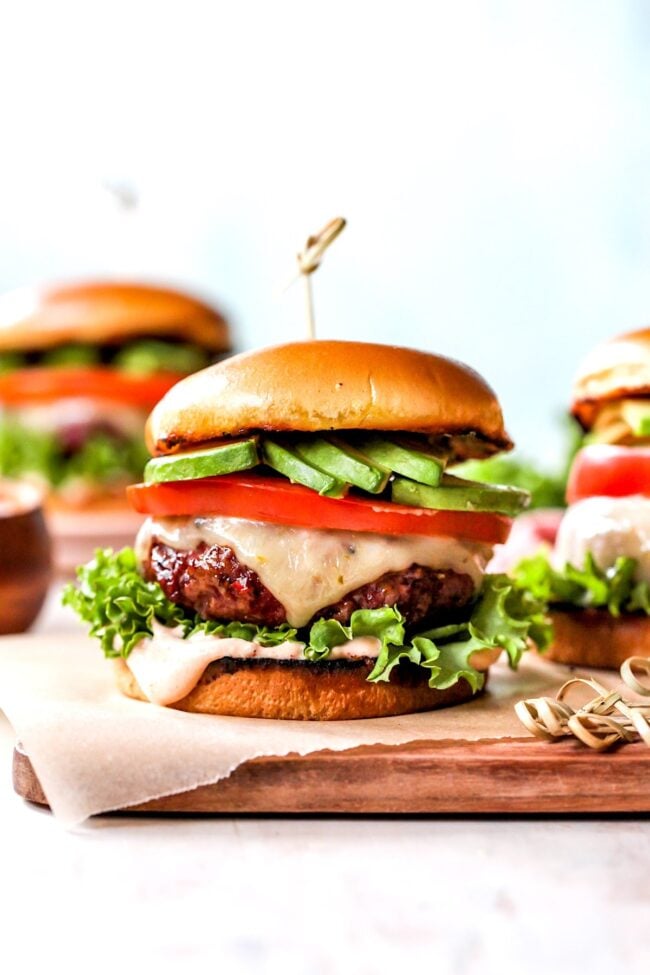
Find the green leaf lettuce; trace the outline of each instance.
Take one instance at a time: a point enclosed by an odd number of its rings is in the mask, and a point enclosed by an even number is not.
[[[567,563],[561,571],[554,568],[544,552],[523,560],[516,567],[513,574],[517,584],[531,593],[534,598],[546,604],[580,609],[591,608],[607,609],[614,617],[631,612],[643,612],[650,615],[650,586],[645,582],[635,582],[636,560],[628,557],[618,557],[613,566],[603,569],[598,566],[592,554],[587,552],[582,568]]]
[[[407,634],[404,618],[396,608],[353,611],[348,627],[334,620],[320,619],[302,634],[289,626],[270,628],[247,623],[204,621],[198,615],[171,602],[156,582],[145,581],[139,573],[134,552],[128,548],[116,553],[106,550],[97,552],[94,560],[78,570],[78,584],[66,586],[63,599],[90,627],[91,635],[98,637],[107,657],[127,656],[139,641],[152,635],[155,620],[167,627],[178,627],[183,637],[200,634],[240,638],[267,646],[277,645],[288,640],[299,640],[305,644],[304,657],[312,661],[326,661],[334,648],[354,639],[371,637],[379,641],[379,653],[369,681],[389,681],[392,670],[404,659],[427,670],[430,688],[447,688],[464,678],[476,692],[483,686],[485,676],[471,664],[472,653],[503,647],[513,668],[532,639],[543,650],[550,641],[550,628],[544,613],[544,603],[505,575],[487,575],[476,601],[469,607],[467,619],[412,635]]]
[[[0,476],[13,477],[34,476],[58,488],[74,480],[82,480],[96,484],[106,484],[139,479],[148,454],[144,443],[137,439],[124,440],[101,432],[93,434],[73,453],[67,454],[54,433],[28,427],[8,417],[0,420]]]

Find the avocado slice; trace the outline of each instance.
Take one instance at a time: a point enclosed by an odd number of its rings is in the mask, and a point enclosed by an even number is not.
[[[295,449],[300,458],[324,472],[336,478],[347,482],[370,493],[380,493],[385,487],[390,475],[390,471],[368,460],[344,442],[334,437],[323,438],[319,437],[313,440],[297,442]]]
[[[140,340],[127,345],[118,352],[114,360],[114,365],[124,372],[138,374],[149,374],[159,371],[171,371],[188,374],[199,370],[209,364],[209,357],[205,351],[194,345],[186,344],[176,344],[159,340]]]
[[[347,493],[348,483],[321,470],[299,456],[295,449],[276,441],[269,440],[265,438],[262,443],[262,451],[263,459],[266,464],[287,477],[293,483],[298,483],[310,488],[322,495],[337,498],[341,498]]]
[[[394,503],[444,510],[475,511],[491,512],[514,516],[526,508],[530,501],[529,493],[513,487],[488,484],[465,480],[449,475],[444,475],[438,487],[426,486],[401,477],[395,478],[392,485],[392,499]]]
[[[581,445],[586,446],[592,444],[616,444],[621,442],[630,437],[631,431],[630,426],[622,419],[617,422],[612,423],[592,431],[584,436]]]
[[[446,462],[446,458],[429,453],[401,439],[388,439],[373,437],[362,440],[355,444],[359,452],[370,461],[416,482],[435,487],[439,485]]]
[[[68,367],[97,365],[100,361],[99,349],[91,345],[71,343],[51,349],[43,355],[42,364],[51,367]]]
[[[26,358],[18,353],[10,352],[0,352],[0,375],[6,373],[19,369],[26,365],[27,361]]]
[[[621,407],[621,413],[624,420],[628,425],[635,436],[642,437],[650,437],[650,403],[645,400],[628,400],[623,403]]]
[[[145,465],[144,478],[146,483],[192,479],[225,474],[252,468],[260,462],[256,437],[227,443],[186,453],[175,454],[152,459]]]

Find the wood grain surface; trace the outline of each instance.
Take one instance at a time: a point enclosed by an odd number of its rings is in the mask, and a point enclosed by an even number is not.
[[[341,752],[323,751],[302,756],[266,757],[245,762],[221,782],[128,808],[129,812],[320,814],[593,813],[650,812],[650,750],[643,744],[627,745],[615,751],[598,754],[570,741],[549,744],[531,739],[502,739],[489,741],[416,742],[400,746],[372,745]],[[31,802],[47,805],[47,800],[28,757],[16,748],[13,766],[15,792]]]

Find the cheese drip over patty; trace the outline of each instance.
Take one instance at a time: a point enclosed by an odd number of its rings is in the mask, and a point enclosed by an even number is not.
[[[348,593],[375,580],[386,573],[403,571],[415,563],[432,569],[449,570],[469,575],[478,591],[487,564],[492,554],[492,545],[446,537],[380,535],[372,533],[298,528],[217,516],[191,517],[150,518],[142,526],[136,542],[136,551],[141,562],[147,559],[154,538],[176,550],[187,551],[196,549],[203,543],[208,546],[216,545],[231,548],[240,562],[256,572],[263,584],[285,608],[288,624],[297,627],[305,626],[319,610],[340,600]]]
[[[568,562],[577,567],[582,567],[587,553],[591,553],[597,565],[602,569],[611,568],[619,557],[628,557],[637,560],[635,580],[650,582],[650,498],[639,496],[622,497],[592,497],[577,502],[569,507],[560,525],[554,552],[554,564],[560,571]]]

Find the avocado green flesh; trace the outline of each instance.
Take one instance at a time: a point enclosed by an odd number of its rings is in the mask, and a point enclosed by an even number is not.
[[[624,404],[621,411],[623,418],[628,425],[635,436],[644,437],[650,436],[650,403],[644,401],[630,402]]]
[[[462,480],[445,474],[439,487],[432,487],[420,484],[400,477],[396,478],[392,485],[392,501],[399,504],[442,510],[475,511],[490,512],[513,516],[521,512],[528,505],[530,498],[529,493],[515,488]]]
[[[185,344],[175,344],[158,340],[140,340],[122,348],[115,358],[114,365],[122,371],[137,374],[148,374],[160,371],[173,371],[181,373],[192,373],[206,366],[210,360],[205,351],[193,345]]]
[[[440,483],[446,460],[402,444],[396,441],[377,438],[371,438],[360,442],[356,446],[359,452],[370,461],[416,482],[435,487]]]
[[[26,363],[25,357],[13,352],[0,352],[0,374],[7,373],[22,368]]]
[[[320,494],[336,498],[342,497],[346,494],[348,485],[343,481],[319,469],[301,458],[294,449],[274,441],[264,439],[262,446],[263,460],[270,467],[287,477],[293,483],[299,483],[316,491]]]
[[[192,479],[231,473],[252,468],[259,463],[259,455],[255,437],[246,440],[229,443],[184,454],[179,454],[156,458],[149,461],[145,467],[144,478],[146,483]]]
[[[317,438],[311,441],[301,441],[295,445],[295,449],[300,458],[324,472],[342,481],[347,482],[370,493],[380,493],[387,484],[390,472],[364,458],[345,443],[336,439]]]
[[[52,349],[43,356],[42,365],[50,367],[89,366],[98,364],[100,360],[99,351],[96,347],[88,345],[78,344],[65,345]]]

